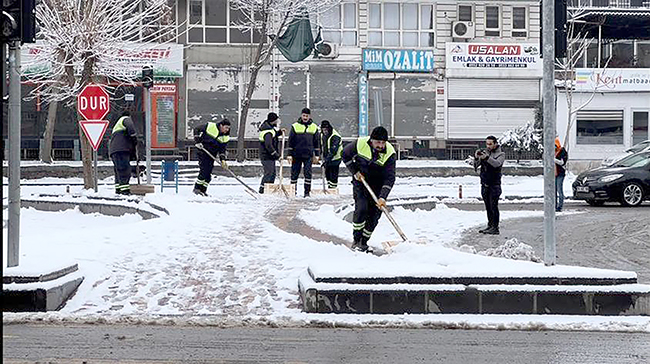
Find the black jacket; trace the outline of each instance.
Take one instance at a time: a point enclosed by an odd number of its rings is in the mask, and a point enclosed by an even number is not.
[[[259,128],[260,134],[259,141],[260,139],[260,147],[259,152],[261,160],[279,160],[281,151],[279,149],[279,137],[282,133],[282,131],[277,129],[267,121],[264,121]]]
[[[318,128],[311,118],[304,124],[300,118],[299,120],[292,125],[288,140],[289,147],[288,151],[290,156],[297,158],[311,158],[315,155],[318,156],[320,147],[319,142],[320,137],[319,135]]]
[[[133,122],[131,118],[127,116],[124,116],[119,119],[113,127],[109,145],[109,155],[119,152],[128,152],[134,156],[137,143],[137,133]]]
[[[501,185],[502,167],[505,160],[505,153],[502,151],[500,145],[494,150],[489,152],[489,157],[483,160],[481,159],[475,158],[474,164],[475,168],[481,167],[480,176],[482,185],[493,186]]]
[[[341,145],[342,141],[341,137],[332,129],[332,134],[326,135],[321,132],[322,137],[321,141],[322,153],[323,161],[328,164],[332,162],[335,155]],[[333,161],[340,164],[340,158]],[[328,148],[328,140],[331,136],[330,144]]]
[[[205,149],[213,155],[213,156],[222,160],[226,159],[226,150],[229,139],[229,135],[221,133],[218,128],[218,123],[210,122],[205,124],[200,125],[194,129],[194,141],[197,143],[202,143]]]
[[[565,176],[566,172],[566,164],[568,160],[568,152],[564,149],[566,148],[562,147],[559,152],[554,158],[561,161],[561,163],[555,163],[556,169],[555,175],[558,176]]]
[[[376,151],[371,147],[369,137],[362,137],[344,148],[342,154],[342,159],[349,171],[353,175],[357,172],[361,172],[370,186],[377,195],[378,198],[387,198],[394,184],[395,180],[396,154],[393,146],[389,143],[386,144],[386,148],[384,152],[380,153]],[[353,184],[361,184],[361,182],[357,181],[353,177]],[[367,152],[359,151],[359,145]],[[368,154],[370,154],[370,158],[368,160]],[[365,190],[365,186],[360,188]]]

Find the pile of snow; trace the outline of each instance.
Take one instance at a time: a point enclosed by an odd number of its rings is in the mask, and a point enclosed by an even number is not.
[[[478,254],[493,257],[498,257],[516,260],[532,261],[538,263],[543,262],[539,257],[535,255],[534,249],[529,245],[518,241],[516,238],[512,238],[496,248],[490,248],[484,251],[479,252]]]

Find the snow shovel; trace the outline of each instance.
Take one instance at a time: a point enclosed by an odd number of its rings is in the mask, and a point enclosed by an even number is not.
[[[237,176],[236,176],[227,166],[223,168],[230,173],[235,179],[245,187],[245,191],[254,198],[257,199],[258,192],[253,189],[244,182]],[[206,153],[209,156],[215,161],[220,162],[217,158],[204,148],[202,147],[196,147]]]
[[[408,239],[402,230],[394,219],[391,215],[386,207],[380,207],[381,211],[384,213],[400,236],[404,242],[409,240]],[[363,184],[369,193],[372,197],[375,203],[378,203],[378,199],[375,193],[370,187],[366,181],[364,176],[362,175],[360,179]],[[383,249],[390,253],[391,248],[401,243],[397,241],[387,241],[382,243]]]
[[[321,164],[322,189],[322,191],[317,190],[311,191],[316,193],[314,194],[321,194],[325,195],[327,194],[334,195],[338,194],[338,188],[328,188],[328,186],[326,178],[325,168],[324,164]]]
[[[148,193],[155,193],[155,186],[153,185],[141,184],[140,181],[139,155],[136,145],[136,167],[137,185],[130,184],[130,192],[135,195],[145,195]]]
[[[283,133],[282,134],[281,146],[280,157],[279,180],[279,184],[270,183],[266,183],[264,187],[265,191],[272,193],[277,193],[280,189],[288,200],[292,197],[289,196],[295,195],[295,187],[292,183],[288,186],[283,185],[283,171],[284,153],[285,141],[286,129],[282,129]]]

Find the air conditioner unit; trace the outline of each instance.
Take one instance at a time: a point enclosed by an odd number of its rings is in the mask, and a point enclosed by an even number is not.
[[[318,44],[317,47],[318,54],[318,58],[333,59],[339,56],[338,44],[333,43],[324,41]]]
[[[475,23],[471,21],[456,21],[452,23],[452,37],[454,38],[473,39],[475,36]]]

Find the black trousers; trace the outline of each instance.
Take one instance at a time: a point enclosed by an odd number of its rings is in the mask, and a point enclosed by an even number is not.
[[[265,160],[261,160],[263,168],[264,174],[261,181],[260,189],[260,193],[264,193],[264,185],[267,183],[274,183],[276,176],[275,160]]]
[[[130,187],[129,183],[131,176],[130,156],[130,152],[116,152],[111,154],[111,158],[114,165],[115,185],[115,193],[120,194],[126,194],[130,193]]]
[[[355,203],[355,208],[353,216],[353,239],[355,243],[361,242],[365,244],[370,238],[379,221],[382,213],[364,186],[359,181],[353,181],[353,195]],[[376,195],[378,195],[382,187],[374,188],[371,186]]]
[[[486,209],[488,220],[488,226],[491,227],[498,228],[500,216],[499,212],[498,205],[499,198],[502,192],[501,185],[486,185],[482,184],[481,189],[481,193]]]
[[[325,174],[328,186],[328,188],[334,189],[338,187],[339,167],[342,160],[336,160],[338,161],[333,161],[329,163],[325,164]]]
[[[212,177],[211,177],[214,166],[214,159],[201,150],[198,150],[199,170],[199,174],[195,183],[194,188],[199,190],[205,193],[206,192]]]
[[[305,194],[309,194],[311,190],[312,178],[312,158],[311,157],[307,158],[292,158],[291,175],[291,183],[296,184],[302,168],[304,174],[305,182],[304,186]]]

